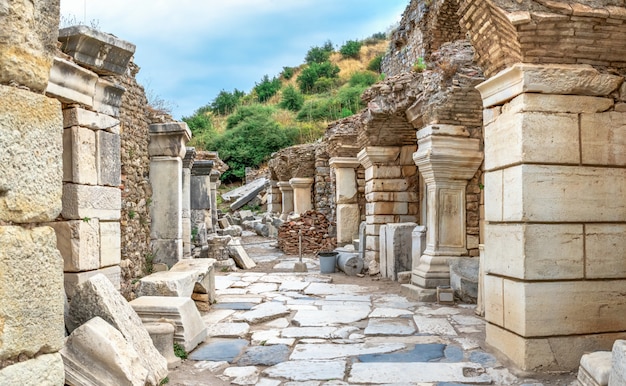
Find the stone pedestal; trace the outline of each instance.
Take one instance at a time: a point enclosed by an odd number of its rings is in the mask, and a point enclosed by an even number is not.
[[[269,197],[267,201],[267,212],[277,214],[282,213],[282,195],[278,186],[278,181],[269,181],[267,185],[267,190]]]
[[[610,350],[613,340],[626,337],[626,305],[621,294],[626,284],[626,266],[623,252],[626,247],[626,208],[623,193],[626,188],[626,158],[622,145],[626,139],[626,113],[614,110],[614,93],[623,83],[623,77],[600,73],[588,65],[538,65],[518,64],[503,71],[477,87],[483,96],[485,133],[485,174],[484,301],[487,343],[500,350],[524,370],[571,370],[576,368],[583,353],[596,350]]]
[[[207,227],[214,233],[216,229],[218,221],[217,204],[217,190],[221,183],[220,179],[221,173],[216,170],[212,170],[210,177],[210,197],[211,219],[210,227],[207,219]]]
[[[277,184],[282,195],[282,208],[281,219],[285,220],[294,210],[294,194],[293,189],[289,182],[283,181],[277,183]]]
[[[150,140],[148,148],[150,159],[150,181],[153,193],[153,201],[151,213],[151,244],[155,263],[165,263],[170,267],[183,258],[182,227],[182,159],[186,153],[185,143],[191,138],[191,133],[186,123],[174,122],[162,124],[150,124]]]
[[[334,169],[336,180],[336,207],[337,241],[338,245],[343,245],[354,242],[352,241],[358,237],[358,232],[360,221],[360,210],[358,204],[358,189],[355,169],[361,165],[358,159],[349,157],[334,157],[329,160],[330,167]]]
[[[430,125],[417,132],[418,151],[414,153],[413,158],[427,186],[427,225],[426,248],[412,276],[412,283],[422,288],[433,289],[441,285],[449,285],[449,261],[455,257],[467,255],[466,240],[466,185],[476,172],[484,157],[480,149],[480,139],[469,139],[469,134],[464,127],[448,125]]]
[[[311,189],[314,181],[313,178],[293,178],[289,180],[289,182],[293,190],[293,198],[294,212],[300,214],[312,209],[313,207],[312,200],[312,196]]]
[[[191,206],[191,196],[190,192],[191,184],[191,169],[193,166],[196,153],[195,148],[191,147],[186,147],[186,153],[183,159],[182,180],[182,225],[183,247],[183,258],[191,258],[192,240]]]

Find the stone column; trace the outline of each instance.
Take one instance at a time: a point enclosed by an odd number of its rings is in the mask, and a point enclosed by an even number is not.
[[[192,242],[192,234],[191,209],[191,196],[190,192],[191,176],[191,168],[193,167],[196,150],[192,147],[187,147],[185,155],[183,159],[182,180],[182,224],[183,246],[183,258],[191,258]]]
[[[330,167],[334,169],[335,173],[336,189],[336,209],[337,239],[338,245],[344,245],[353,242],[353,239],[358,238],[360,219],[360,212],[358,202],[358,190],[356,176],[356,169],[360,164],[357,158],[347,157],[334,157],[329,160]]]
[[[151,244],[155,263],[165,263],[170,267],[183,258],[182,229],[182,159],[186,153],[185,145],[191,137],[191,133],[186,123],[182,122],[173,122],[162,124],[150,124],[150,142],[148,147],[150,158],[150,181],[153,193],[153,205],[151,213]]]
[[[313,208],[312,199],[311,189],[314,181],[313,178],[293,178],[288,181],[293,189],[293,204],[295,213],[301,214]]]
[[[366,224],[365,249],[365,264],[371,275],[380,272],[380,227],[388,223],[417,222],[419,209],[417,183],[417,169],[411,157],[416,148],[415,146],[397,146],[395,147],[366,147],[358,153],[357,158],[365,169]]]
[[[203,240],[206,240],[207,229],[212,231],[211,208],[211,179],[212,169],[214,165],[214,161],[199,160],[194,162],[191,172],[191,212],[193,233],[197,235],[201,234]]]
[[[267,210],[268,213],[282,213],[282,195],[278,186],[278,182],[269,180],[267,186],[268,186],[267,191],[269,195]]]
[[[216,227],[218,222],[217,203],[217,190],[221,182],[220,179],[221,173],[216,170],[212,170],[210,176],[210,206],[211,210],[210,225],[207,218],[206,220],[207,226],[207,230],[211,230],[212,233],[216,232]]]
[[[289,182],[285,181],[277,182],[279,189],[282,194],[282,208],[281,219],[285,220],[294,210],[294,195],[293,189]]]
[[[436,292],[435,288],[440,285],[449,285],[449,261],[455,257],[467,255],[466,232],[466,187],[468,182],[475,174],[484,157],[480,149],[480,140],[469,138],[469,134],[464,127],[448,125],[431,125],[417,131],[418,151],[414,153],[413,158],[427,186],[427,200],[426,249],[420,258],[419,263],[412,275],[412,283],[423,289],[431,289],[432,295]]]
[[[570,370],[577,367],[582,354],[589,351],[610,350],[613,340],[626,338],[626,303],[623,298],[626,285],[626,204],[624,198],[626,187],[626,156],[623,145],[626,141],[626,89],[620,76],[599,72],[588,65],[538,65],[518,64],[501,72],[477,87],[483,97],[485,134],[485,177],[484,300],[487,342],[504,353],[523,369]]]

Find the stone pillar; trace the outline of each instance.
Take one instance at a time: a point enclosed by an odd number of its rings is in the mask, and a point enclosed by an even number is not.
[[[153,199],[151,215],[151,244],[155,263],[164,263],[171,267],[183,258],[182,231],[182,159],[186,153],[185,145],[191,137],[191,133],[186,123],[182,122],[163,123],[150,125],[150,142],[148,147],[150,158],[150,181],[153,193]]]
[[[206,220],[207,226],[207,230],[211,230],[212,233],[216,232],[217,222],[218,224],[217,201],[217,191],[219,186],[221,182],[219,178],[221,174],[218,170],[212,170],[210,176],[210,206],[211,210],[210,225],[207,218]]]
[[[356,175],[356,169],[360,164],[357,158],[345,157],[334,157],[329,160],[330,167],[334,169],[335,173],[336,189],[336,213],[337,235],[337,243],[342,246],[349,243],[352,243],[355,238],[358,238],[360,219],[360,212],[358,202],[358,191]]]
[[[626,153],[622,150],[626,139],[625,88],[622,77],[597,71],[588,65],[539,65],[517,64],[499,73],[477,87],[483,97],[485,134],[485,176],[484,301],[487,343],[503,352],[523,369],[570,370],[576,368],[583,353],[598,350],[610,350],[613,340],[626,338],[626,303],[623,298],[626,285],[626,204],[624,198],[626,187]]]
[[[294,210],[294,195],[293,189],[289,182],[285,181],[277,182],[279,189],[282,194],[282,208],[281,219],[285,220]]]
[[[192,242],[191,202],[190,186],[191,184],[191,168],[193,167],[196,150],[192,147],[187,147],[185,155],[183,159],[182,180],[182,224],[183,246],[183,258],[191,258]]]
[[[278,186],[278,182],[269,180],[267,186],[267,191],[269,195],[267,211],[269,213],[282,213],[282,195]]]
[[[207,229],[212,231],[211,208],[211,181],[212,169],[214,165],[214,161],[199,160],[194,162],[191,172],[191,212],[193,233],[196,235],[201,234],[201,239],[206,240]],[[205,245],[198,245],[204,249]]]
[[[417,169],[411,157],[416,148],[415,146],[397,146],[395,147],[366,147],[358,153],[357,158],[365,169],[366,224],[365,251],[365,265],[369,270],[370,274],[376,274],[380,272],[379,264],[380,260],[380,227],[388,223],[417,222],[418,218],[419,202],[417,180]]]
[[[312,199],[311,189],[314,181],[313,178],[291,178],[289,182],[293,190],[293,204],[295,213],[301,214],[312,209],[313,208]]]
[[[420,258],[419,263],[412,275],[412,283],[423,289],[430,289],[434,295],[436,287],[440,285],[449,285],[449,261],[455,257],[467,255],[466,232],[466,187],[468,182],[475,174],[484,157],[480,149],[480,140],[469,138],[469,134],[464,127],[448,125],[431,125],[417,131],[418,149],[413,158],[427,186],[427,200],[426,249]]]

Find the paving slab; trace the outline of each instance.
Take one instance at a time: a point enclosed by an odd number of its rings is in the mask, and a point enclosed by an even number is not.
[[[266,323],[263,326],[267,328],[273,328],[282,329],[287,328],[290,324],[289,320],[285,318],[280,318],[273,320]]]
[[[274,319],[288,315],[290,313],[289,309],[282,304],[273,302],[268,303],[263,303],[255,307],[251,310],[242,314],[243,315],[233,318],[238,321],[243,321],[247,322],[251,324],[255,324]]]
[[[272,366],[288,360],[290,347],[286,345],[269,345],[267,346],[254,346],[248,347],[238,359],[237,358],[236,364],[240,366]]]
[[[292,320],[293,325],[302,327],[331,326],[341,324],[351,324],[357,322],[366,318],[370,311],[369,307],[358,310],[350,310],[350,312],[346,312],[346,310],[333,310],[329,311],[309,310],[298,310]]]
[[[413,349],[399,352],[379,354],[372,354],[360,355],[358,358],[359,362],[399,362],[403,363],[420,362],[429,362],[441,359],[445,356],[445,349],[447,348],[445,344],[417,344]]]
[[[333,333],[337,330],[337,327],[289,327],[282,330],[282,336],[286,338],[320,338],[322,339],[331,338]]]
[[[247,288],[248,292],[254,294],[259,294],[267,292],[277,291],[278,289],[278,284],[276,283],[252,283],[254,284],[250,284]]]
[[[264,370],[263,374],[270,377],[281,378],[302,382],[303,381],[320,380],[343,379],[345,374],[346,364],[346,360],[335,360],[331,361],[290,361],[277,364]]]
[[[416,329],[412,319],[410,318],[370,318],[367,326],[364,331],[364,335],[411,335],[415,333]]]
[[[302,291],[310,284],[309,282],[299,281],[285,281],[280,284],[279,291]]]
[[[492,378],[488,375],[482,366],[472,363],[412,363],[410,367],[403,363],[353,363],[349,377],[349,382],[354,383],[377,384],[413,384],[416,382],[454,382],[466,384],[492,384]]]
[[[363,355],[367,354],[384,353],[392,352],[405,349],[407,346],[401,343],[391,343],[371,344],[367,343],[359,344],[330,344],[297,344],[291,354],[290,360],[309,360],[332,359]]]
[[[346,284],[339,284],[317,283],[311,283],[306,289],[303,293],[310,295],[315,295],[319,296],[324,295],[340,295],[338,294],[351,295],[357,293],[367,292],[370,290],[364,287],[358,285]]]
[[[281,334],[280,330],[269,330],[265,331],[258,331],[253,333],[251,339],[252,344],[255,345],[269,346],[270,345],[281,345],[292,346],[296,342],[295,338],[281,338],[280,335]]]
[[[210,338],[199,346],[191,353],[189,354],[188,359],[199,361],[224,361],[232,363],[235,358],[239,356],[243,349],[249,345],[248,341],[244,339],[220,339]]]
[[[258,381],[260,372],[256,367],[252,366],[248,366],[244,367],[230,367],[223,371],[224,376],[231,378],[231,384],[240,385],[256,385]]]
[[[457,336],[458,334],[452,326],[446,319],[442,318],[432,318],[426,317],[419,315],[415,315],[413,318],[417,326],[419,333],[423,334],[427,334],[447,336]]]
[[[250,327],[248,323],[218,323],[207,325],[207,336],[210,337],[237,338],[245,337],[248,333],[250,331]]]
[[[375,308],[369,315],[370,318],[383,318],[404,317],[413,316],[413,312],[409,311],[405,309],[393,308]]]
[[[431,308],[433,307],[422,306],[417,309],[416,313],[422,315],[443,316],[447,316],[459,314],[461,312],[459,309],[451,307]]]

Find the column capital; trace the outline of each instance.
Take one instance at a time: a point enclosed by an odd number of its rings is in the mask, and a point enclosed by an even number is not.
[[[193,147],[186,147],[186,151],[185,155],[183,159],[183,168],[190,169],[193,167],[194,161],[196,154],[196,149]]]
[[[359,167],[361,164],[357,158],[355,157],[334,157],[329,159],[329,164],[331,168],[350,168],[354,169]]]
[[[589,65],[543,64],[528,64],[518,63],[504,70],[475,87],[481,94],[484,108],[500,105],[523,93],[538,93],[564,95],[608,96],[619,87],[623,79],[619,76],[607,74],[602,74]]]
[[[218,181],[221,175],[221,174],[218,170],[212,169],[210,173],[210,182],[214,183]]]
[[[192,175],[197,176],[210,176],[212,172],[212,169],[214,165],[214,162],[209,160],[198,160],[193,163],[193,166],[191,170]]]
[[[191,132],[186,123],[184,122],[170,122],[168,123],[150,124],[149,129],[150,141],[148,147],[149,156],[167,156],[184,158],[186,151],[185,145],[191,138]]]
[[[290,183],[291,187],[295,189],[300,188],[309,188],[313,184],[314,180],[313,178],[293,178],[289,180],[289,185]]]
[[[293,187],[291,185],[289,181],[281,181],[277,183],[277,185],[279,188],[281,192],[289,191],[293,191]]]
[[[376,164],[388,164],[396,160],[400,155],[401,147],[391,147],[369,146],[361,150],[357,155],[358,161],[362,164],[364,168],[369,168]]]

